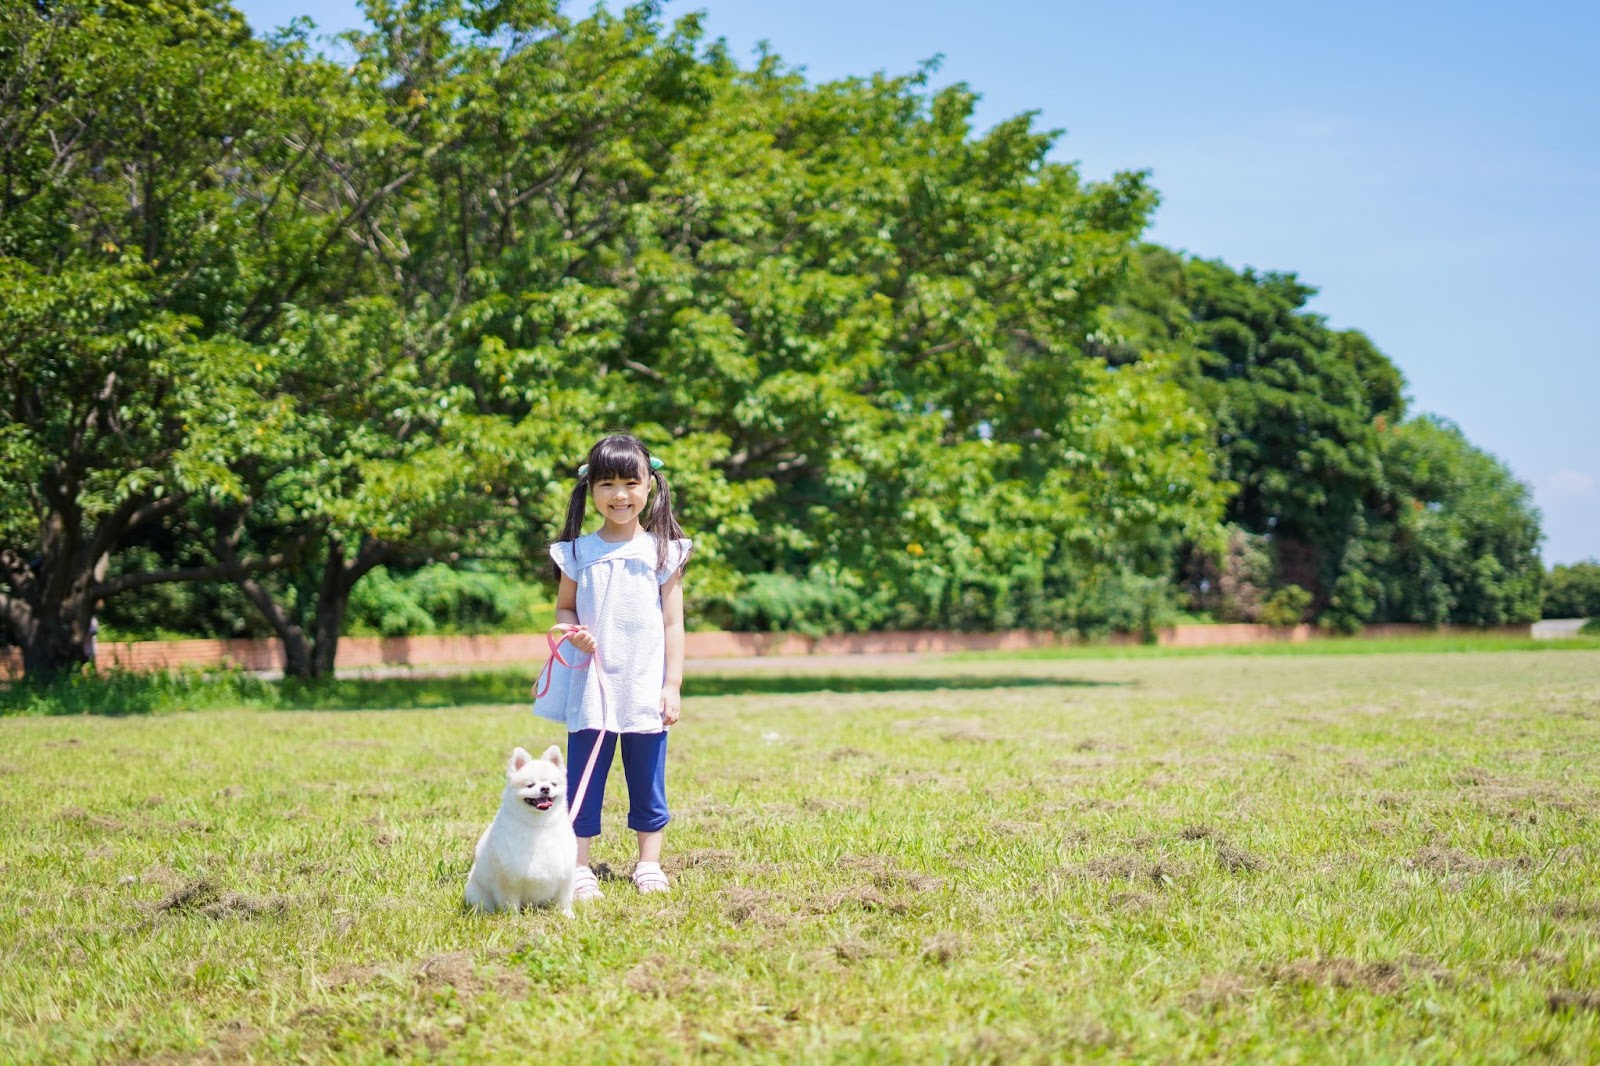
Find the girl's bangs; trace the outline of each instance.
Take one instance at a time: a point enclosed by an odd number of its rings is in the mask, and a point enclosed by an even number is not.
[[[626,480],[632,478],[648,480],[648,462],[637,446],[622,440],[607,439],[599,443],[591,453],[588,462],[588,478],[590,483],[606,480]]]

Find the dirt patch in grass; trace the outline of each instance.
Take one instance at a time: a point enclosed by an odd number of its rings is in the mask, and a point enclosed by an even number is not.
[[[874,886],[887,891],[906,890],[917,893],[935,891],[943,887],[945,882],[943,878],[906,871],[894,871],[874,876]]]
[[[936,791],[957,792],[965,790],[967,781],[961,776],[935,772],[917,771],[908,771],[899,775],[895,780],[906,786],[930,786]]]
[[[836,864],[839,869],[862,873],[872,877],[893,872],[899,867],[893,857],[875,853],[848,853],[839,857]]]
[[[1224,972],[1205,976],[1198,987],[1183,997],[1183,1005],[1192,1012],[1208,1013],[1223,1009],[1246,1000],[1256,992],[1257,984],[1245,975],[1233,972]]]
[[[844,909],[858,909],[870,913],[905,914],[911,909],[910,903],[887,895],[873,887],[851,887],[822,895],[809,900],[805,906],[806,912],[813,915],[832,914]]]
[[[865,758],[873,758],[872,753],[856,747],[846,746],[834,749],[829,755],[830,760],[836,761]]]
[[[349,964],[341,964],[322,976],[319,981],[329,990],[338,990],[370,984],[384,972],[384,967],[376,964],[365,965]],[[318,1013],[317,1008],[309,1008],[301,1013],[307,1016],[312,1016]]]
[[[1421,870],[1438,876],[1449,877],[1470,876],[1514,868],[1522,870],[1531,869],[1538,865],[1534,857],[1523,855],[1508,859],[1475,857],[1458,849],[1433,845],[1424,848],[1406,862],[1407,868]]]
[[[106,816],[92,814],[79,807],[71,807],[61,811],[58,817],[62,820],[102,832],[117,833],[129,831],[129,827],[117,820]]]
[[[1064,875],[1106,882],[1129,881],[1144,883],[1160,888],[1171,884],[1189,872],[1182,865],[1166,859],[1153,860],[1143,855],[1120,854],[1094,857],[1080,864],[1064,867],[1061,871]]]
[[[215,1045],[214,1052],[218,1062],[238,1061],[246,1056],[246,1050],[259,1042],[265,1034],[263,1030],[241,1019],[236,1018],[227,1022],[214,1033],[212,1038]]]
[[[288,908],[288,901],[282,897],[254,897],[232,892],[223,892],[210,880],[200,879],[188,882],[170,891],[153,909],[156,914],[197,913],[214,920],[281,916]]]
[[[923,960],[936,965],[945,965],[966,952],[966,944],[964,939],[956,934],[947,931],[937,933],[924,939],[918,953]]]
[[[848,936],[835,943],[831,949],[835,958],[842,962],[847,964],[861,961],[879,954],[879,950],[873,945],[856,936]]]
[[[714,873],[726,873],[735,870],[738,865],[737,855],[734,851],[726,849],[701,849],[668,856],[662,863],[664,870],[670,874],[676,874],[685,870],[694,869]]]
[[[773,893],[740,887],[732,889],[724,894],[724,913],[733,924],[742,925],[749,923],[774,928],[788,924],[792,912],[781,902],[781,897]]]
[[[699,968],[663,954],[654,954],[642,960],[629,970],[623,979],[624,985],[636,994],[646,998],[680,1001],[686,996],[704,991],[711,984],[710,975]]]
[[[903,869],[892,857],[879,854],[848,854],[839,859],[837,864],[840,869],[861,873],[871,878],[873,886],[886,892],[906,890],[918,893],[937,890],[943,886],[945,879]]]
[[[1327,957],[1303,959],[1267,969],[1266,976],[1275,983],[1325,985],[1340,988],[1360,988],[1386,995],[1393,995],[1415,983],[1434,982],[1448,978],[1448,973],[1430,960],[1416,955],[1403,960],[1379,960],[1363,962],[1341,957]]]
[[[1262,859],[1238,846],[1220,838],[1213,839],[1214,854],[1218,865],[1227,872],[1237,874],[1252,872],[1262,868]]]
[[[1550,916],[1559,920],[1576,920],[1583,921],[1600,919],[1600,901],[1581,899],[1576,900],[1559,900],[1549,905],[1546,910]]]
[[[1585,991],[1563,989],[1550,994],[1547,1000],[1547,1005],[1552,1012],[1558,1013],[1586,1011],[1600,1012],[1600,991],[1589,990]]]
[[[436,990],[447,986],[453,989],[464,999],[474,997],[483,989],[474,971],[473,960],[470,953],[462,951],[437,954],[423,961],[412,975],[417,986],[426,990]]]

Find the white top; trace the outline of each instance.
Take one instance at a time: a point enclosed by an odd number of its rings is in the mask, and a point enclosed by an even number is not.
[[[564,722],[569,731],[603,728],[611,732],[654,733],[663,730],[659,703],[666,670],[664,624],[660,589],[687,561],[693,541],[679,538],[668,546],[666,565],[657,570],[657,544],[654,535],[643,532],[630,541],[613,543],[602,540],[597,532],[550,545],[549,553],[562,573],[577,584],[576,613],[597,640],[600,678],[593,663],[573,670],[554,663],[547,695],[535,701],[534,712],[544,718]],[[583,656],[567,643],[562,646],[562,656],[579,663]],[[603,678],[605,699],[603,714],[600,684]]]

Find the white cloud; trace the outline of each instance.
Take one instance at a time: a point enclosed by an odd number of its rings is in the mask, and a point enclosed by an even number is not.
[[[1596,478],[1592,475],[1568,468],[1561,468],[1545,479],[1542,487],[1550,494],[1558,498],[1573,499],[1590,495],[1596,487]]]

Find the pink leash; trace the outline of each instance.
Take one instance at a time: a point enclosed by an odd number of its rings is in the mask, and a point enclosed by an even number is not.
[[[558,662],[572,669],[580,669],[592,665],[596,666],[595,676],[601,699],[602,726],[593,746],[587,763],[581,776],[569,812],[569,821],[575,823],[590,782],[606,732],[604,726],[607,704],[603,681],[603,672],[598,669],[599,652],[597,648],[582,666],[570,662],[561,655],[560,644],[570,641],[570,634],[564,633],[559,640],[547,634],[550,655],[541,671],[534,695],[535,700],[546,694],[551,683],[554,664]]]

